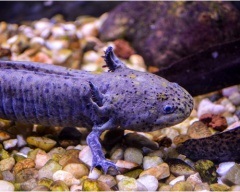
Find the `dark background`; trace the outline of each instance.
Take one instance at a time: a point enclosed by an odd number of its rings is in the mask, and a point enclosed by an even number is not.
[[[110,11],[116,6],[122,2],[120,1],[94,1],[90,2],[84,1],[74,1],[70,2],[62,1],[53,2],[49,1],[40,1],[42,2],[35,1],[31,2],[27,1],[21,1],[10,2],[5,1],[0,3],[0,21],[5,21],[9,23],[20,23],[23,21],[27,21],[38,20],[45,17],[50,18],[57,14],[62,14],[65,20],[75,20],[78,16],[85,15],[89,15],[97,17],[106,12]]]

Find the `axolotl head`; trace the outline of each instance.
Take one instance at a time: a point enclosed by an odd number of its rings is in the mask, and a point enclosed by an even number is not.
[[[128,68],[116,57],[110,48],[106,52],[105,60],[114,77],[111,82],[113,86],[113,90],[116,90],[116,96],[114,99],[115,106],[119,107],[117,114],[121,128],[139,131],[152,131],[171,126],[179,123],[186,119],[190,114],[193,108],[193,98],[187,91],[176,83],[172,83],[156,75],[149,73],[136,71]],[[123,82],[125,83],[118,83]]]

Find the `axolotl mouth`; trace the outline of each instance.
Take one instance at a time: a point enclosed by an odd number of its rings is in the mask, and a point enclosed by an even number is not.
[[[165,95],[166,99],[161,105],[162,108],[157,119],[154,124],[153,130],[156,130],[164,127],[168,127],[179,123],[186,119],[191,113],[192,110],[194,105],[192,96],[183,88],[176,83],[171,83],[169,84],[171,85],[166,88],[167,90]]]

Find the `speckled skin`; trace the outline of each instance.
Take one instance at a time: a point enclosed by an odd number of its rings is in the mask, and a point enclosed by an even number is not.
[[[57,126],[84,126],[92,129],[91,133],[88,135],[87,140],[93,154],[93,167],[100,165],[106,173],[110,166],[116,168],[114,163],[105,159],[99,140],[100,134],[105,130],[120,127],[120,128],[138,131],[152,131],[179,123],[188,117],[193,107],[193,99],[185,90],[175,83],[171,83],[161,77],[148,73],[140,72],[127,68],[114,54],[110,46],[106,51],[104,56],[109,72],[100,74],[77,70],[73,70],[62,67],[50,65],[25,62],[0,61],[0,101],[0,118],[10,119],[21,122]]]

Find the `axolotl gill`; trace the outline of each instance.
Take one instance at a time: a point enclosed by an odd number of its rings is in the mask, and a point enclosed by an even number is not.
[[[0,118],[26,123],[56,126],[83,126],[92,130],[87,137],[87,141],[93,155],[92,164],[92,168],[100,165],[105,173],[111,167],[117,169],[116,165],[111,161],[106,159],[102,150],[99,138],[102,132],[106,130],[118,128],[144,132],[152,131],[180,123],[189,116],[193,108],[193,100],[190,94],[176,83],[172,83],[156,75],[146,72],[135,71],[129,68],[120,60],[115,55],[112,47],[107,47],[104,58],[109,71],[98,74],[86,71],[70,69],[59,66],[20,61],[0,61]]]

